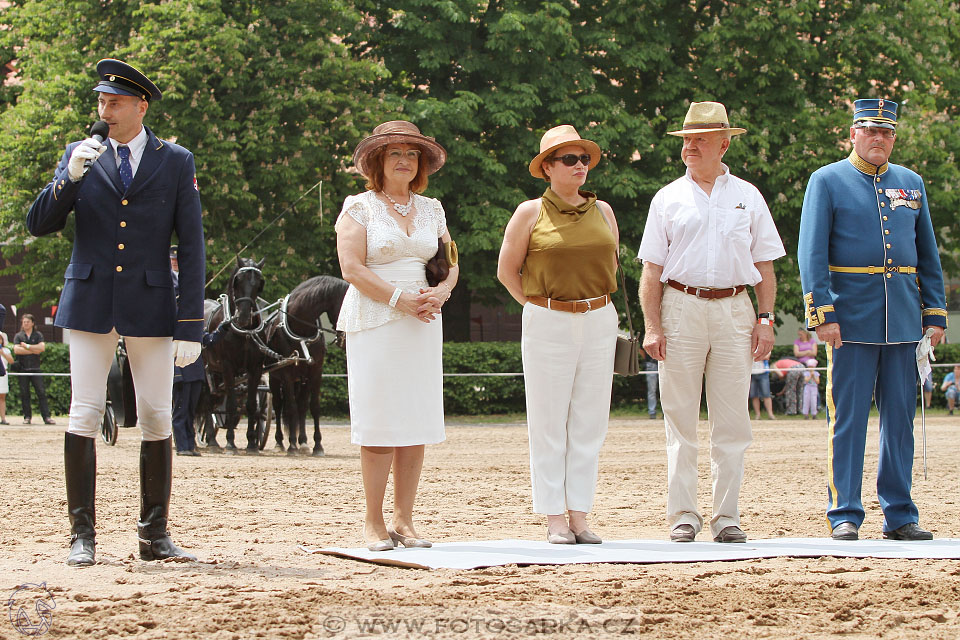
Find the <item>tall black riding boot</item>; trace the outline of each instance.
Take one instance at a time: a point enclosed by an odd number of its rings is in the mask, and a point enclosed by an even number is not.
[[[95,439],[66,432],[64,443],[64,461],[68,511],[71,529],[70,550],[66,563],[71,566],[89,566],[95,564],[95,502],[96,456]]]
[[[150,560],[178,557],[196,561],[196,557],[180,549],[170,540],[167,528],[168,514],[172,483],[172,459],[171,438],[159,441],[142,441],[140,456],[141,505],[138,526],[139,550],[141,559]]]

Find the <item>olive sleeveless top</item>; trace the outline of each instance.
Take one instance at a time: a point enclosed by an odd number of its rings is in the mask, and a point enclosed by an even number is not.
[[[594,298],[616,291],[616,258],[617,246],[610,227],[596,202],[596,194],[584,191],[578,193],[588,199],[582,205],[574,206],[564,201],[548,187],[541,199],[541,209],[530,236],[528,251],[522,268],[521,279],[524,296],[539,296],[561,300],[580,300]]]

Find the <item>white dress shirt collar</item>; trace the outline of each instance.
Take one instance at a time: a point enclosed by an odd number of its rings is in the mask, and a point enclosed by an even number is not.
[[[142,158],[148,139],[147,133],[145,128],[141,126],[141,129],[137,136],[125,144],[130,148],[130,160],[133,176],[136,176],[137,169]],[[109,138],[118,167],[120,164],[120,158],[117,149],[121,143],[112,138]]]

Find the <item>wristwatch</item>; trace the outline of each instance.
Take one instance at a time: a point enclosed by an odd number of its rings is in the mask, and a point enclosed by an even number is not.
[[[776,318],[775,317],[774,313],[770,312],[764,312],[758,314],[758,318],[766,318],[772,321]]]
[[[769,312],[758,313],[758,318],[757,323],[763,325],[772,326],[774,323],[774,314]]]

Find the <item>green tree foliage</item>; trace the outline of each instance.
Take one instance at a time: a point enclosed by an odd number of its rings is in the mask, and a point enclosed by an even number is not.
[[[283,217],[280,224],[266,232],[244,255],[267,258],[267,297],[278,297],[307,277],[321,273],[338,273],[333,224],[344,194],[359,190],[357,176],[345,171],[354,145],[379,117],[379,102],[369,84],[382,71],[376,64],[355,60],[338,35],[358,22],[359,16],[338,0],[305,0],[280,3],[236,3],[213,0],[175,0],[159,3],[105,3],[82,0],[19,2],[3,14],[11,28],[0,33],[0,49],[16,48],[24,88],[16,104],[0,114],[0,213],[14,240],[26,239],[22,223],[29,205],[48,180],[65,144],[80,137],[95,118],[95,62],[102,57],[119,57],[141,67],[163,91],[163,100],[151,105],[145,121],[158,135],[186,146],[195,153],[206,230],[209,273],[211,277],[273,219],[320,180],[324,183]],[[55,303],[69,253],[71,234],[69,226],[61,235],[30,242],[24,262],[23,299]],[[207,292],[212,296],[224,288],[227,272],[212,283]]]
[[[347,5],[334,0],[251,3],[173,0],[146,4],[85,0],[19,0],[1,14],[0,53],[18,56],[23,85],[0,95],[0,217],[13,241],[23,237],[22,217],[67,142],[80,137],[93,118],[93,63],[104,55],[124,57],[148,70],[166,96],[151,108],[147,122],[162,136],[172,137],[196,153],[213,272],[312,185],[323,178],[324,223],[319,224],[316,194],[300,203],[279,228],[268,231],[248,254],[268,258],[272,297],[315,272],[336,272],[332,223],[344,195],[362,190],[362,181],[348,171],[353,146],[379,122],[391,118],[409,118],[449,149],[448,164],[432,178],[428,194],[441,198],[462,253],[462,282],[445,313],[448,337],[467,338],[469,302],[495,303],[507,298],[494,273],[503,230],[517,203],[540,195],[545,185],[526,172],[545,129],[570,122],[606,151],[586,185],[612,204],[621,225],[621,253],[633,292],[640,269],[634,262],[650,200],[658,188],[683,174],[679,140],[664,133],[679,126],[691,100],[722,100],[732,121],[749,131],[735,141],[725,159],[734,173],[756,184],[767,198],[789,255],[776,263],[780,286],[778,309],[800,315],[802,306],[795,256],[800,209],[807,179],[814,169],[847,156],[852,101],[858,97],[888,97],[901,103],[902,123],[893,159],[924,174],[947,270],[959,272],[954,240],[959,234],[960,177],[954,153],[960,126],[960,14],[955,4],[942,0],[751,0],[644,0],[552,0],[357,0]],[[30,243],[24,299],[54,302],[68,251],[69,228],[62,237]]]
[[[942,241],[957,236],[956,206],[960,181],[950,140],[957,140],[959,22],[956,5],[934,0],[880,3],[857,0],[756,0],[752,2],[647,0],[601,0],[593,2],[513,0],[403,0],[387,4],[369,0],[357,3],[370,17],[350,40],[362,57],[382,60],[391,73],[383,78],[383,90],[403,97],[405,114],[448,147],[451,161],[431,184],[447,209],[454,235],[462,246],[465,287],[475,299],[486,303],[503,296],[495,279],[496,256],[505,223],[520,200],[538,196],[544,186],[525,170],[544,130],[559,123],[571,123],[606,149],[604,160],[591,174],[587,186],[612,204],[621,226],[622,257],[636,255],[649,203],[656,190],[683,173],[678,140],[664,134],[681,123],[690,101],[718,100],[727,104],[731,120],[749,130],[732,145],[726,160],[734,173],[758,185],[769,202],[789,256],[776,262],[780,285],[779,308],[800,315],[802,306],[795,256],[800,211],[806,182],[813,169],[845,157],[852,102],[856,97],[887,96],[902,103],[904,123],[895,159],[924,173]],[[624,262],[635,282],[640,267]],[[945,265],[956,272],[956,262],[949,255]]]

